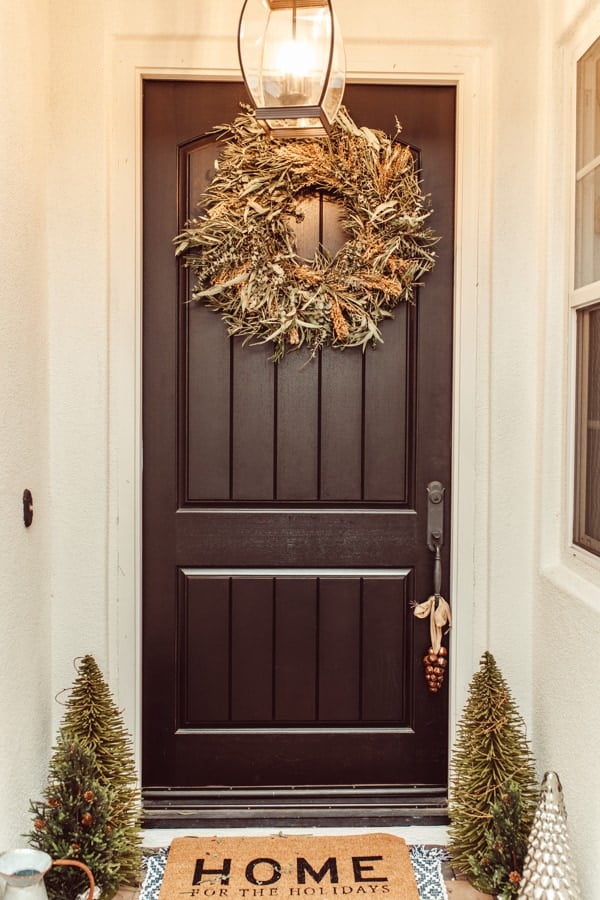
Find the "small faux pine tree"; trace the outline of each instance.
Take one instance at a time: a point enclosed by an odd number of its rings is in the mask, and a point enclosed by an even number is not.
[[[527,837],[522,827],[523,815],[523,807],[520,788],[516,783],[511,781],[491,807],[491,828],[486,834],[487,849],[483,856],[470,856],[471,870],[474,882],[489,885],[494,894],[503,900],[509,900],[518,896],[523,873],[523,865],[527,851]]]
[[[477,889],[509,898],[512,884],[518,885],[538,795],[534,761],[525,733],[525,727],[509,689],[491,653],[487,652],[482,655],[479,669],[472,678],[452,758],[449,806],[449,847],[455,868],[468,876]],[[496,850],[492,859],[489,855],[495,844]],[[502,883],[497,885],[499,869]]]
[[[56,859],[73,859],[85,863],[92,871],[104,899],[113,897],[121,883],[120,856],[128,841],[121,828],[113,826],[110,816],[114,801],[113,791],[98,775],[97,761],[93,750],[80,744],[77,739],[62,730],[59,735],[49,767],[48,781],[44,793],[44,800],[30,803],[34,818],[33,828],[28,836],[31,844]],[[79,868],[63,866],[49,870],[44,879],[50,900],[71,900],[89,888],[88,876]]]
[[[76,738],[83,746],[92,750],[95,756],[99,780],[111,788],[113,796],[110,818],[112,826],[118,828],[122,834],[120,864],[120,875],[122,883],[135,883],[139,877],[141,869],[141,804],[131,739],[125,728],[121,714],[113,700],[110,689],[93,657],[87,654],[78,663],[78,676],[73,684],[67,704],[62,727]]]

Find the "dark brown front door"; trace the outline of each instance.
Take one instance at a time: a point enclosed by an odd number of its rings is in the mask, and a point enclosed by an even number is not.
[[[410,603],[424,601],[432,593],[433,561],[426,540],[426,484],[435,479],[446,485],[446,538],[443,549],[444,592],[447,597],[451,453],[453,195],[455,93],[452,87],[350,85],[344,100],[355,122],[393,133],[396,117],[403,123],[402,140],[414,147],[434,212],[429,222],[440,236],[437,263],[413,306],[401,305],[383,328],[384,344],[368,351],[324,349],[315,359],[293,352],[274,365],[269,346],[245,346],[228,338],[220,317],[203,306],[187,303],[186,272],[174,260],[172,239],[195,206],[212,170],[217,149],[209,129],[236,116],[245,93],[239,84],[148,81],[144,98],[144,159],[143,780],[146,810],[157,820],[258,819],[394,817],[412,811],[443,810],[447,784],[448,688],[428,693],[421,660],[429,642],[428,624],[414,618]],[[321,237],[325,245],[340,242],[339,227],[327,204],[314,201],[300,236],[305,251]]]

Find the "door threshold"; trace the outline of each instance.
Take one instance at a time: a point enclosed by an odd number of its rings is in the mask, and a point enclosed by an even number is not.
[[[146,829],[213,828],[226,827],[235,828],[354,827],[365,828],[447,824],[447,795],[445,786],[375,787],[342,787],[207,789],[200,790],[148,789],[144,791],[144,825]]]
[[[265,825],[258,825],[239,827],[230,827],[200,828],[189,826],[182,822],[178,827],[168,828],[146,828],[143,833],[143,846],[150,851],[168,847],[175,838],[187,836],[203,838],[214,837],[220,838],[231,837],[262,837],[278,835],[310,834],[314,836],[351,836],[373,832],[373,827],[348,826],[332,827],[311,826],[293,828],[289,827],[274,829]],[[442,824],[434,825],[411,824],[402,826],[388,826],[379,824],[376,831],[403,838],[409,846],[419,845],[445,847],[448,843],[447,826]]]

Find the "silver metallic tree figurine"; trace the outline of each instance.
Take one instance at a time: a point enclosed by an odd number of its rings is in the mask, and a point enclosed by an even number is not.
[[[551,771],[545,773],[542,783],[541,792],[528,842],[528,848],[518,897],[536,900],[582,900],[569,843],[566,812],[561,783],[557,774]]]

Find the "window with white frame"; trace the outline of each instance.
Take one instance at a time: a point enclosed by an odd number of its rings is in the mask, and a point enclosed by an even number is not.
[[[600,556],[600,38],[589,49],[577,62],[577,116],[574,286],[571,303],[576,315],[577,345],[575,486],[573,536],[574,543]]]

